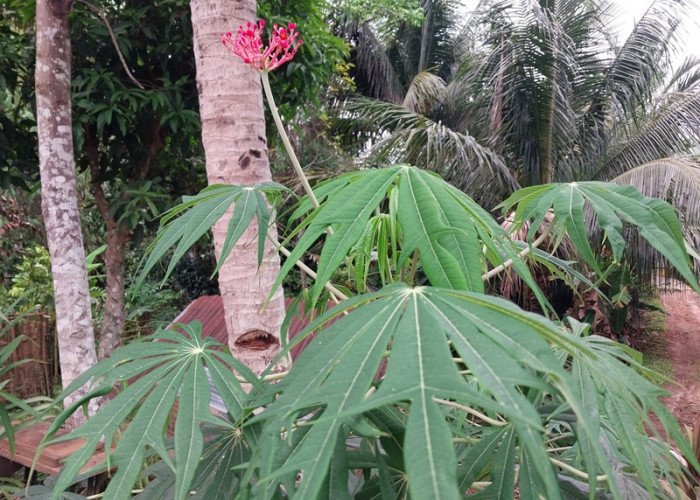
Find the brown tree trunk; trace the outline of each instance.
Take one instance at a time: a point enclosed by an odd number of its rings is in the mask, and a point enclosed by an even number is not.
[[[42,193],[42,208],[52,266],[56,316],[56,326],[62,382],[64,388],[87,369],[96,363],[96,355],[85,257],[78,208],[72,133],[70,90],[70,63],[71,53],[68,16],[72,1],[60,0],[38,0],[36,6],[36,68],[35,77],[39,157]],[[76,412],[68,424],[72,428],[85,420],[82,412]],[[84,394],[85,387],[67,398],[64,404],[69,405]]]
[[[131,236],[131,231],[125,225],[121,224],[110,215],[109,203],[99,179],[99,146],[91,130],[85,130],[85,147],[89,161],[92,180],[91,190],[106,226],[107,232],[107,240],[105,254],[105,267],[106,287],[103,319],[98,339],[98,360],[108,358],[120,344],[121,334],[125,324],[125,262],[126,248]]]
[[[107,243],[104,257],[105,261],[106,292],[102,325],[98,339],[98,359],[102,360],[110,356],[120,344],[121,334],[124,327],[126,314],[125,307],[125,261],[126,247],[130,239],[130,230],[124,225],[119,223],[109,216],[109,208],[101,184],[95,183],[92,190],[102,213],[107,227]]]
[[[221,34],[236,29],[247,21],[256,21],[256,0],[242,0],[234,2],[222,0],[191,0],[191,6],[203,142],[209,183],[245,184],[250,185],[271,180],[269,165],[260,77],[256,71],[228,52],[221,43]],[[231,352],[259,374],[279,351],[279,332],[284,315],[283,291],[279,289],[265,310],[260,312],[279,271],[279,258],[269,240],[261,269],[257,269],[257,222],[254,221],[241,238],[219,273],[219,283],[224,305]],[[223,243],[230,214],[218,221],[213,230],[217,259]]]

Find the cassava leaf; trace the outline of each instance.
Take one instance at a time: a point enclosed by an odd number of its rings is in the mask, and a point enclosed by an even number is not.
[[[478,294],[429,288],[411,289],[397,285],[335,307],[311,325],[312,329],[352,308],[352,312],[323,331],[305,350],[289,374],[275,389],[281,392],[279,398],[256,418],[265,421],[268,437],[262,447],[262,454],[273,456],[280,444],[276,437],[281,428],[290,429],[297,418],[318,407],[318,416],[307,424],[312,426],[285,463],[261,470],[260,488],[282,474],[303,469],[303,479],[295,493],[303,498],[313,498],[325,480],[332,455],[331,449],[343,423],[350,417],[402,401],[411,401],[407,420],[404,458],[412,496],[423,498],[460,498],[456,488],[456,455],[449,438],[450,432],[434,398],[447,398],[511,419],[520,443],[540,461],[536,474],[551,498],[557,498],[556,479],[538,436],[541,431],[541,418],[519,390],[524,385],[555,391],[540,377],[536,377],[522,368],[526,366],[534,373],[548,373],[558,378],[560,385],[571,381],[548,345],[549,340],[571,351],[583,348],[575,338],[562,335],[555,326],[542,318],[514,310],[512,304]],[[459,374],[447,344],[448,338],[481,387],[478,392]],[[384,353],[390,345],[390,354],[386,373],[375,393],[366,396]]]
[[[79,472],[103,440],[106,450],[112,450],[115,434],[122,433],[112,452],[108,454],[108,466],[116,468],[116,473],[105,493],[107,497],[117,500],[130,498],[133,486],[140,476],[143,459],[152,452],[173,468],[176,477],[174,493],[175,498],[184,498],[188,495],[200,461],[203,444],[202,424],[216,421],[209,408],[210,387],[204,367],[208,368],[234,422],[242,417],[244,403],[249,397],[231,372],[233,370],[251,384],[256,392],[262,391],[262,384],[247,367],[224,351],[222,346],[210,338],[201,338],[201,324],[195,323],[179,326],[185,334],[174,331],[158,331],[146,341],[137,342],[116,350],[112,357],[100,362],[76,380],[66,393],[86,383],[93,383],[98,391],[105,387],[108,391],[129,381],[124,389],[107,402],[88,422],[71,433],[58,438],[54,442],[82,438],[86,440],[85,444],[69,457],[57,480],[53,498],[57,498]],[[170,418],[175,418],[173,442],[175,450],[165,436]],[[179,399],[179,410],[173,414],[173,403]],[[64,421],[67,415],[62,415],[56,420]],[[228,370],[228,376],[221,375],[223,370]],[[69,408],[65,413],[70,414],[75,408]]]
[[[136,285],[137,290],[141,286],[147,274],[157,264],[170,248],[175,247],[174,253],[166,270],[163,282],[167,279],[179,260],[193,244],[197,242],[227,211],[233,203],[234,209],[228,228],[227,236],[222,254],[219,260],[219,267],[225,259],[240,236],[257,213],[260,227],[265,227],[265,231],[259,230],[259,250],[265,242],[270,211],[267,198],[274,198],[284,187],[278,184],[270,182],[249,187],[242,186],[217,185],[208,187],[195,197],[183,197],[183,202],[165,213],[161,221],[161,227],[155,240],[148,248],[148,255]],[[259,252],[259,261],[263,258]]]
[[[553,208],[556,223],[569,229],[569,235],[587,264],[594,269],[598,268],[585,231],[586,224],[582,201],[597,215],[597,219],[610,243],[616,260],[620,257],[623,243],[622,236],[623,222],[635,226],[643,238],[667,259],[696,292],[700,293],[700,287],[691,267],[680,223],[672,207],[664,201],[642,196],[634,187],[596,182],[575,182],[567,184],[551,184],[517,192],[499,206],[506,212],[515,207],[516,222],[532,219],[541,220],[546,212]]]

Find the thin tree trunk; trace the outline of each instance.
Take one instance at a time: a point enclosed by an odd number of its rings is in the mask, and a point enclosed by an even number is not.
[[[222,183],[251,185],[271,180],[269,164],[260,76],[255,70],[230,54],[222,45],[220,35],[236,29],[247,21],[256,21],[256,5],[254,0],[229,1],[223,0],[191,0],[191,6],[203,142],[209,184]],[[261,269],[257,270],[257,222],[254,221],[241,238],[219,272],[219,284],[224,305],[229,342],[232,353],[258,374],[265,369],[278,352],[280,328],[284,317],[284,306],[282,290],[278,290],[266,308],[261,311],[279,270],[279,257],[270,243],[266,244],[265,257]],[[218,259],[225,236],[230,213],[217,222],[213,229],[216,253]]]
[[[71,53],[68,16],[72,1],[51,0],[38,0],[36,6],[37,45],[35,78],[39,156],[42,196],[42,210],[52,264],[56,317],[56,327],[62,383],[64,388],[87,369],[96,363],[96,355],[85,257],[78,208],[73,144],[70,93],[70,63]],[[76,412],[67,425],[74,428],[85,420],[82,412]],[[64,404],[69,405],[85,393],[85,387],[67,398]]]
[[[428,67],[428,62],[432,43],[433,15],[434,9],[433,0],[423,0],[422,5],[424,13],[424,20],[421,27],[420,51],[417,72],[418,73],[425,71]]]
[[[106,283],[104,311],[102,324],[98,338],[98,359],[102,360],[110,356],[119,345],[126,315],[125,306],[125,263],[126,247],[131,236],[131,232],[126,225],[120,224],[110,214],[110,206],[102,186],[99,180],[99,146],[92,131],[85,128],[85,148],[89,161],[92,180],[91,190],[106,226],[107,232],[107,240],[104,258]]]

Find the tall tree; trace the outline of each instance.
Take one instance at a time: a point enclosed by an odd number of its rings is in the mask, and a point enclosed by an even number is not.
[[[698,191],[697,161],[691,156],[700,143],[700,90],[697,60],[671,74],[671,56],[680,45],[679,28],[687,12],[685,0],[655,0],[627,38],[619,45],[612,30],[616,12],[609,1],[580,2],[547,0],[507,2],[483,0],[455,42],[456,70],[444,85],[435,84],[435,76],[413,81],[420,106],[364,99],[351,106],[360,129],[376,138],[375,156],[395,158],[438,171],[485,206],[493,206],[509,194],[495,185],[493,171],[501,175],[503,188],[583,180],[611,180],[639,166],[652,163],[656,166],[638,171],[638,175],[621,177],[651,195],[673,200],[675,207],[684,210],[685,230],[695,228],[695,242],[700,221],[688,200],[697,199]],[[507,168],[483,169],[496,155]],[[669,188],[670,178],[677,187],[680,171],[686,180],[684,189]],[[640,183],[642,171],[647,181]],[[696,194],[688,199],[688,189]],[[660,189],[647,189],[653,183]],[[484,161],[469,161],[476,156]]]
[[[184,194],[190,194],[199,182],[192,158],[201,159],[201,151],[197,140],[192,138],[199,133],[191,28],[188,2],[184,0],[168,0],[155,5],[150,1],[124,0],[111,3],[95,16],[92,8],[77,3],[75,11],[80,13],[73,23],[73,88],[74,134],[78,148],[77,160],[78,168],[90,171],[92,192],[106,226],[105,276],[106,288],[103,319],[98,339],[98,355],[100,359],[109,356],[118,345],[125,322],[125,257],[131,241],[138,240],[148,222],[168,207],[170,200]],[[114,44],[103,19],[107,19],[113,28],[118,48]],[[151,26],[165,26],[156,32]],[[133,68],[133,75],[125,68]]]
[[[241,25],[256,18],[256,4],[254,0],[227,2],[223,0],[191,0],[191,5],[195,55],[202,127],[202,142],[204,147],[208,180],[210,184],[226,183],[251,185],[271,180],[267,147],[260,75],[241,60],[228,57],[225,49],[221,43],[221,34],[237,29]],[[230,347],[233,354],[259,373],[265,368],[277,353],[279,345],[279,332],[284,316],[283,290],[279,289],[264,309],[265,302],[279,270],[279,258],[273,245],[268,241],[262,266],[258,270],[257,257],[257,224],[252,224],[238,241],[219,273],[219,283],[224,305]],[[224,216],[213,228],[216,253],[220,254],[225,237],[229,216]]]
[[[42,209],[52,264],[56,318],[56,330],[63,387],[67,386],[89,367],[96,363],[96,355],[86,265],[76,192],[76,182],[72,132],[70,89],[70,67],[71,47],[69,33],[69,15],[73,0],[39,0],[36,7],[37,45],[35,79],[40,172],[42,188]],[[84,418],[78,411],[69,423],[70,427],[78,425]],[[65,401],[67,405],[81,397],[84,388]]]

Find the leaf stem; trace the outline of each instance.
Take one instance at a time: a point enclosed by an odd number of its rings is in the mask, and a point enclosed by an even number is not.
[[[559,468],[585,480],[588,480],[589,476],[588,474],[567,464],[555,459],[550,457],[550,461]],[[600,475],[595,477],[596,481],[600,482],[609,480],[607,475]]]
[[[504,422],[493,419],[478,411],[470,407],[451,401],[441,399],[437,398],[433,398],[434,401],[440,404],[458,409],[466,412],[493,426],[500,427],[507,425],[507,422]]]
[[[324,286],[331,294],[332,299],[337,303],[341,300],[345,300],[349,298],[329,282],[325,282]],[[299,260],[294,264],[315,280],[316,280],[317,275],[314,271],[301,261]],[[275,239],[268,234],[270,238],[277,247],[281,253],[287,257],[291,256],[291,252]]]
[[[526,256],[534,249],[535,249],[541,245],[551,233],[554,227],[553,221],[547,225],[547,226],[545,231],[530,245],[518,254],[518,258],[522,258]],[[486,281],[506,269],[512,266],[514,259],[508,259],[507,261],[482,275],[482,280]]]

